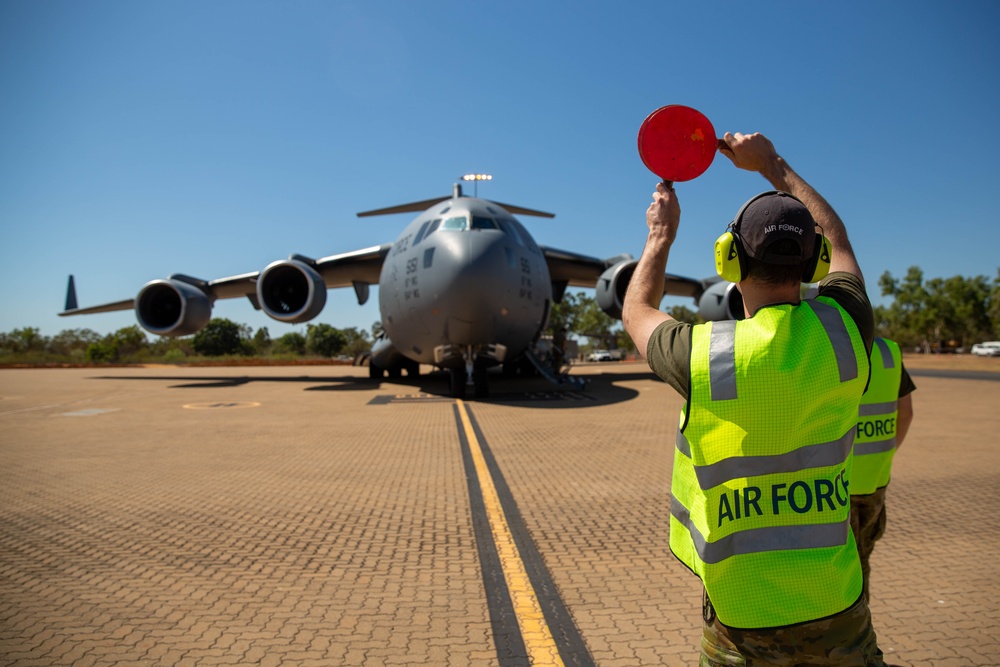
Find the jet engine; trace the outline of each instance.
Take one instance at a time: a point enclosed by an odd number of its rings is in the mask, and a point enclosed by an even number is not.
[[[621,319],[623,303],[628,286],[637,265],[638,260],[630,259],[618,263],[605,270],[597,281],[596,288],[596,297],[598,304],[605,313],[616,319]]]
[[[386,371],[390,377],[400,377],[404,369],[409,377],[413,377],[419,374],[419,363],[408,358],[396,349],[391,341],[384,335],[376,339],[371,349],[370,360],[370,378],[381,378]]]
[[[406,357],[397,350],[388,338],[383,336],[377,339],[373,345],[371,351],[371,364],[381,369],[388,370],[401,366],[406,361]]]
[[[707,287],[699,299],[699,315],[707,321],[744,319],[744,307],[742,295],[734,283],[721,280]]]
[[[183,336],[192,334],[202,329],[211,319],[212,302],[205,292],[193,285],[173,278],[169,279],[158,279],[145,284],[135,299],[135,310],[138,322],[145,329],[154,334],[168,336]]]
[[[327,295],[327,290],[324,280],[314,268],[300,259],[289,259],[272,262],[260,273],[257,283],[257,295],[260,306],[269,317],[287,323],[302,323],[315,318],[325,306]]]

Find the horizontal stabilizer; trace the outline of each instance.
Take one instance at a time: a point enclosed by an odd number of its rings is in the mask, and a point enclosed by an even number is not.
[[[445,201],[451,198],[450,196],[445,196],[432,199],[379,209],[356,213],[358,217],[366,217],[399,213],[412,212],[422,212],[435,204]]]
[[[435,204],[457,197],[461,197],[461,191],[457,189],[455,194],[450,197],[446,196],[384,208],[356,213],[358,217],[366,217],[402,213],[423,212]],[[493,201],[499,206],[514,214],[527,215],[550,218],[554,218],[555,214],[537,210]]]
[[[522,207],[498,202],[494,202],[508,211],[515,214],[536,216],[539,217],[554,218],[555,214]]]

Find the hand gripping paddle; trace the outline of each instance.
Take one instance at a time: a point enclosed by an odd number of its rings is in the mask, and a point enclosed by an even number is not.
[[[648,169],[660,177],[668,188],[672,188],[672,182],[692,180],[706,171],[713,161],[718,148],[727,146],[724,141],[716,138],[714,128],[706,116],[692,108],[680,105],[667,105],[655,110],[643,121],[638,134],[638,149],[641,159]]]

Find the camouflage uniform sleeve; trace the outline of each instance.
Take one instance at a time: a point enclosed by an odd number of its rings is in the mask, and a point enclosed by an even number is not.
[[[661,379],[672,387],[687,401],[689,395],[691,335],[692,325],[671,319],[664,322],[655,329],[648,343],[646,358],[651,370]]]
[[[863,283],[860,279],[852,274],[844,272],[834,272],[825,277],[819,284],[818,294],[833,299],[851,316],[858,328],[868,353],[870,355],[874,337],[874,314]]]

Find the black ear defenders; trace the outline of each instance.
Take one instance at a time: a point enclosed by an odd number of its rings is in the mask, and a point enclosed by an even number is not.
[[[798,199],[787,193],[774,190],[758,194],[743,205],[726,231],[715,241],[715,261],[717,274],[725,280],[735,283],[745,280],[748,272],[747,255],[739,230],[744,213],[749,206],[760,198],[777,194]],[[802,281],[806,283],[816,283],[829,273],[831,254],[830,244],[823,233],[822,228],[817,225],[814,251],[809,259],[804,262]]]

